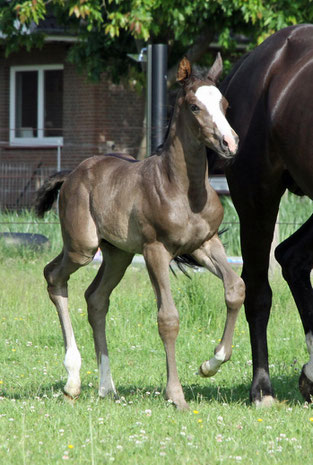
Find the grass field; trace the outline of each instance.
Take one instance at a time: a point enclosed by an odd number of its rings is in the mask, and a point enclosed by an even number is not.
[[[39,254],[27,248],[12,249],[0,242],[0,464],[13,465],[51,465],[64,463],[102,465],[114,463],[121,465],[170,465],[267,464],[308,465],[313,463],[313,408],[303,402],[297,388],[299,373],[303,364],[308,360],[302,327],[293,301],[279,273],[271,279],[274,292],[273,308],[268,330],[271,374],[278,401],[272,409],[257,409],[248,402],[252,368],[248,328],[242,309],[236,329],[232,359],[212,379],[202,379],[195,375],[200,363],[211,356],[223,329],[225,314],[222,283],[208,273],[191,273],[192,279],[186,279],[180,272],[177,277],[171,276],[173,294],[180,313],[181,326],[177,344],[177,359],[180,378],[191,410],[187,412],[179,412],[163,398],[166,379],[165,357],[156,322],[156,305],[145,267],[130,267],[124,279],[112,295],[107,330],[112,370],[120,399],[116,401],[97,397],[98,376],[91,333],[87,320],[84,291],[93,278],[99,265],[92,264],[73,275],[69,285],[71,317],[82,357],[82,395],[75,403],[64,399],[62,389],[67,376],[62,364],[64,354],[62,335],[56,312],[47,295],[41,269],[60,251],[60,234],[57,216],[52,212],[43,220],[35,220],[32,214],[0,214],[0,232],[28,232],[45,234],[50,240],[50,248]],[[280,235],[282,239],[295,230],[311,214],[313,202],[286,195],[280,213]],[[237,216],[231,203],[226,197],[224,226],[232,225],[222,238],[229,255],[240,255]]]
[[[272,380],[279,402],[271,409],[257,409],[249,403],[248,394],[251,378],[251,355],[247,323],[242,309],[235,334],[233,357],[212,379],[202,379],[195,375],[200,363],[210,357],[223,329],[225,311],[222,284],[208,273],[193,273],[190,280],[179,274],[177,278],[172,277],[172,290],[181,316],[181,328],[177,343],[177,358],[180,377],[190,408],[189,412],[179,412],[163,398],[166,376],[164,350],[157,332],[155,299],[144,267],[130,267],[124,279],[112,295],[108,324],[108,338],[113,376],[120,397],[118,401],[97,399],[98,376],[90,328],[88,324],[83,293],[95,274],[98,265],[90,265],[74,274],[70,281],[70,309],[77,340],[82,356],[82,395],[76,402],[67,402],[62,392],[66,374],[62,364],[64,354],[62,337],[56,313],[48,298],[42,274],[43,265],[56,253],[52,250],[40,255],[28,251],[12,253],[8,256],[2,247],[0,255],[0,318],[1,330],[0,351],[0,464],[51,465],[64,463],[100,465],[113,463],[121,465],[164,464],[176,465],[258,464],[295,464],[308,465],[312,463],[313,409],[303,402],[297,388],[299,371],[308,358],[302,328],[293,301],[279,274],[273,278],[274,300],[269,329],[269,345]]]

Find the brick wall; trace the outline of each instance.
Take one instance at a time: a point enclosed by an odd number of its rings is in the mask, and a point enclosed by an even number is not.
[[[64,89],[63,112],[64,144],[62,151],[62,168],[73,168],[82,160],[92,155],[111,151],[110,141],[114,142],[116,151],[124,151],[136,156],[138,151],[143,133],[144,97],[122,85],[113,85],[104,74],[100,83],[89,83],[84,76],[77,73],[73,65],[66,62],[66,44],[46,44],[42,50],[34,50],[29,53],[25,51],[12,55],[6,59],[0,54],[0,163],[29,163],[35,167],[41,160],[45,166],[56,166],[56,148],[13,148],[9,146],[9,76],[10,66],[17,65],[64,64]]]

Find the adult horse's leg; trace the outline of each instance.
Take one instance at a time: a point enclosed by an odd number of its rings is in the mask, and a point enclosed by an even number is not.
[[[171,257],[165,248],[162,243],[154,243],[146,245],[143,252],[150,278],[156,295],[158,308],[158,327],[160,336],[163,342],[166,354],[167,372],[166,398],[173,401],[179,409],[187,409],[188,405],[185,400],[181,384],[178,377],[175,354],[175,344],[179,329],[179,316],[173,300],[170,288],[169,271],[169,265]]]
[[[301,392],[306,401],[312,401],[313,391],[313,291],[310,278],[310,274],[313,267],[313,214],[304,225],[291,236],[276,248],[275,255],[282,268],[282,273],[290,288],[299,311],[306,337],[306,341],[310,359],[308,363],[303,366],[299,382],[300,393]]]
[[[272,292],[268,278],[269,263],[271,246],[280,200],[284,190],[281,175],[281,169],[278,164],[277,169],[271,172],[272,165],[268,160],[269,156],[261,141],[267,139],[265,135],[259,139],[259,145],[251,144],[251,148],[243,147],[234,165],[227,168],[226,172],[232,198],[240,220],[240,233],[243,262],[242,278],[244,279],[246,287],[245,310],[247,320],[249,325],[253,365],[253,378],[250,393],[250,398],[256,405],[263,406],[271,405],[274,401],[274,395],[269,374],[267,336],[267,328],[272,302]]]
[[[218,277],[223,280],[225,295],[225,300],[227,308],[227,316],[223,335],[221,341],[215,349],[213,358],[203,363],[200,367],[200,375],[204,377],[213,376],[218,370],[221,364],[229,360],[232,353],[232,341],[235,325],[240,308],[243,303],[245,295],[245,286],[243,280],[236,274],[227,261],[227,257],[223,246],[218,236],[216,234],[212,239],[208,241],[192,254],[197,261]]]
[[[68,309],[68,290],[67,283],[70,276],[73,273],[81,266],[85,265],[92,260],[92,256],[88,258],[83,255],[73,253],[69,254],[63,249],[62,253],[46,266],[44,270],[44,275],[47,280],[49,297],[56,307],[62,329],[65,348],[65,352],[64,365],[68,374],[68,378],[64,389],[65,393],[72,397],[77,397],[80,393],[80,387],[81,385],[80,378],[81,356],[77,347]]]
[[[103,261],[99,270],[94,280],[85,293],[88,309],[88,318],[93,331],[96,355],[99,368],[100,381],[99,382],[99,396],[104,397],[109,394],[117,395],[112,378],[110,368],[106,337],[106,317],[109,307],[109,298],[111,293],[120,281],[133,258],[133,254],[126,253],[109,244],[104,244],[101,248],[103,256]]]

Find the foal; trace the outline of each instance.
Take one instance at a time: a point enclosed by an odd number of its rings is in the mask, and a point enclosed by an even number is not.
[[[178,68],[177,80],[182,86],[177,99],[170,131],[161,155],[151,157],[139,162],[129,156],[120,154],[94,157],[85,160],[70,174],[58,173],[47,180],[38,193],[36,211],[41,216],[50,208],[61,186],[59,207],[64,246],[62,251],[44,270],[50,298],[57,308],[63,332],[66,353],[64,363],[68,376],[64,391],[71,397],[79,396],[80,390],[80,374],[81,358],[75,340],[68,309],[67,281],[72,273],[82,266],[90,263],[100,246],[103,256],[103,262],[94,280],[85,293],[88,309],[88,319],[92,327],[100,376],[99,395],[103,397],[110,393],[116,393],[110,370],[105,330],[110,294],[120,281],[136,253],[143,254],[156,296],[158,309],[158,329],[166,351],[167,373],[166,397],[174,402],[181,409],[188,408],[177,373],[175,354],[175,343],[179,328],[179,317],[170,291],[169,266],[172,259],[181,254],[191,254],[197,261],[223,280],[227,310],[227,318],[222,340],[215,350],[214,357],[200,366],[200,375],[210,376],[216,373],[220,365],[231,357],[232,338],[236,317],[244,299],[244,284],[227,262],[225,253],[217,233],[224,212],[217,195],[208,182],[208,170],[205,146],[212,148],[223,158],[232,158],[237,150],[238,137],[229,125],[224,114],[228,104],[214,85],[222,70],[222,59],[218,56],[206,79],[202,80],[193,75],[187,58],[182,60]]]

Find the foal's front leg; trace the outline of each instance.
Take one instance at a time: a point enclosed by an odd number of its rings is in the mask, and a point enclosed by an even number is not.
[[[243,303],[245,296],[245,286],[243,281],[233,270],[227,261],[226,253],[218,235],[215,235],[192,254],[199,263],[217,276],[223,280],[225,295],[225,300],[227,308],[227,316],[223,335],[221,341],[215,349],[214,356],[210,360],[203,363],[200,367],[200,375],[204,377],[213,376],[218,370],[221,364],[229,360],[232,352],[232,341],[235,325],[240,308]]]
[[[181,384],[178,377],[175,354],[175,344],[179,329],[179,316],[173,300],[170,288],[169,271],[169,265],[171,257],[165,248],[161,243],[155,243],[145,246],[143,253],[152,284],[156,295],[158,308],[158,328],[160,336],[163,342],[166,354],[167,372],[166,398],[173,401],[177,408],[182,409],[187,409],[188,405],[185,400]]]

